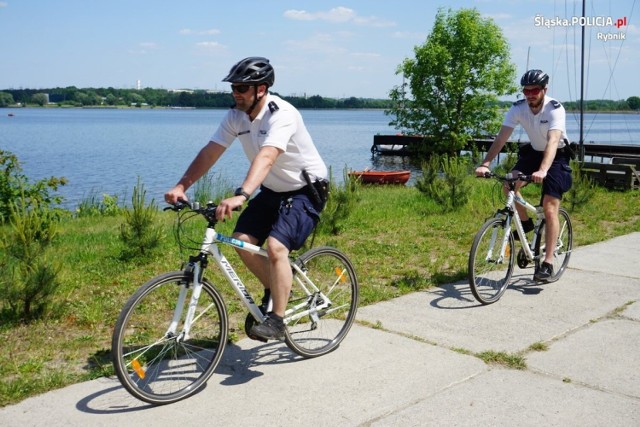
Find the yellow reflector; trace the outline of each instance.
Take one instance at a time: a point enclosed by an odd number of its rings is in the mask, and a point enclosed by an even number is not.
[[[134,359],[132,362],[132,366],[134,370],[141,379],[144,379],[145,377],[145,372],[143,368],[140,364],[137,359]]]
[[[343,283],[346,282],[346,278],[344,274],[344,270],[339,267],[335,267],[335,271],[341,282],[342,281]]]

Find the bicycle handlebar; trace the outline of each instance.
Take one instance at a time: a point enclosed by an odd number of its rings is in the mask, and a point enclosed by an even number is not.
[[[532,175],[527,175],[520,173],[515,177],[512,173],[508,173],[505,175],[499,175],[492,172],[485,172],[484,176],[478,176],[478,178],[494,178],[501,181],[510,182],[521,181],[529,183],[533,181]]]
[[[202,215],[210,222],[215,223],[217,222],[216,216],[216,211],[217,205],[212,202],[208,202],[205,207],[201,207],[199,202],[190,202],[186,200],[180,199],[174,204],[171,204],[163,209],[164,211],[171,210],[175,212],[179,212],[186,208],[188,208],[192,211]],[[235,211],[241,211],[241,206],[233,209]]]

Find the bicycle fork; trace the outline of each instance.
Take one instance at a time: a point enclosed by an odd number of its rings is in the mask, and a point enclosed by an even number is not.
[[[190,328],[193,322],[197,305],[202,288],[201,275],[201,268],[200,263],[191,261],[185,271],[187,275],[191,275],[191,281],[187,280],[179,284],[180,288],[178,299],[174,312],[173,318],[166,333],[165,337],[176,337],[176,342],[185,341],[189,339]],[[192,291],[183,325],[182,333],[178,334],[176,333],[181,319],[189,287]]]

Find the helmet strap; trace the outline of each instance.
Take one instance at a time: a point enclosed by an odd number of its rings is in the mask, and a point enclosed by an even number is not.
[[[260,85],[258,84],[254,84],[254,91],[255,95],[254,97],[254,101],[247,111],[246,112],[247,115],[251,116],[251,114],[258,103],[262,98],[263,97],[258,97],[258,89]]]

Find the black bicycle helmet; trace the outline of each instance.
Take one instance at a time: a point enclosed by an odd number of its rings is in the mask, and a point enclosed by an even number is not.
[[[275,76],[274,69],[270,64],[268,59],[263,57],[249,57],[240,61],[232,67],[229,74],[221,81],[233,83],[258,84],[266,84],[269,88],[274,84]]]
[[[541,70],[537,69],[533,69],[528,71],[522,76],[521,81],[521,86],[535,85],[546,86],[549,80],[549,76]]]

